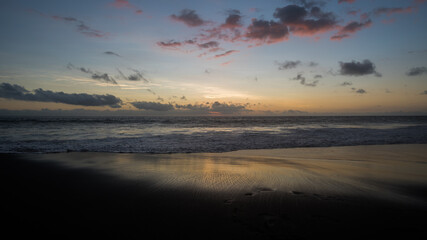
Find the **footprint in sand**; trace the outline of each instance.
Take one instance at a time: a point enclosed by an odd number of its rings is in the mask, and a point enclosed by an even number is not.
[[[249,192],[244,194],[246,196],[251,197],[263,192],[272,192],[276,190],[270,188],[264,187],[257,187],[259,188],[255,188],[253,192]]]

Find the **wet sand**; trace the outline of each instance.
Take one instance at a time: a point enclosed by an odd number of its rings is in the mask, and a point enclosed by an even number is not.
[[[236,151],[228,153],[160,154],[96,153],[20,154],[0,154],[1,183],[2,195],[1,199],[2,233],[12,233],[15,238],[40,236],[46,238],[74,239],[89,238],[132,239],[313,239],[322,237],[345,239],[400,237],[407,239],[427,239],[427,145],[405,145],[365,146]]]

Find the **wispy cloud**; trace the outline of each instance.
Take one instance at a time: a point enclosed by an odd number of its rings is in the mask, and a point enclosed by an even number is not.
[[[234,50],[230,50],[225,52],[224,53],[215,55],[214,58],[219,58],[223,57],[228,56],[234,53],[238,52],[240,51]]]
[[[297,76],[291,79],[291,80],[295,80],[300,82],[301,85],[312,87],[316,87],[319,82],[319,80],[315,80],[311,82],[308,82],[305,77],[301,74],[298,74]]]
[[[290,61],[280,62],[276,62],[277,65],[279,65],[278,69],[280,70],[284,70],[296,68],[297,66],[301,65],[301,61],[297,60],[298,61]]]
[[[338,33],[337,33],[330,38],[332,40],[342,40],[343,38],[347,38],[351,36],[351,34],[355,33],[365,28],[367,28],[371,26],[372,25],[372,21],[370,19],[364,22],[359,22],[353,21],[342,27],[341,28]]]
[[[122,57],[120,55],[114,52],[110,51],[106,51],[105,53],[104,51],[104,54],[109,55],[120,57]]]
[[[87,24],[80,20],[73,17],[72,17],[52,16],[51,18],[55,20],[64,22],[68,23],[73,24],[75,25],[78,32],[86,36],[91,37],[103,38],[108,36],[109,34],[105,32],[89,27]]]
[[[125,75],[120,69],[117,69],[122,79],[130,81],[141,81],[141,80],[147,83],[150,81],[145,77],[143,73],[139,71],[134,69],[130,69],[133,73],[129,75]]]
[[[90,74],[90,77],[94,80],[95,80],[107,83],[116,84],[117,86],[117,83],[113,77],[109,76],[109,74],[105,73],[95,72],[88,68],[81,67],[77,67],[70,63],[67,66],[68,69],[73,70],[77,70],[87,74]]]
[[[411,68],[406,74],[408,76],[417,76],[425,74],[427,74],[427,68],[425,67],[413,67],[415,68]]]

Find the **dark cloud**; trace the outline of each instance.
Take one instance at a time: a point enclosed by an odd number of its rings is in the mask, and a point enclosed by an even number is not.
[[[136,108],[142,110],[162,111],[167,111],[174,110],[174,108],[172,104],[168,103],[169,104],[164,104],[156,102],[151,102],[141,101],[139,102],[131,102],[132,105]]]
[[[427,90],[423,91],[425,92],[419,93],[422,95],[427,95]]]
[[[15,84],[3,83],[0,86],[0,97],[3,98],[10,99],[27,101],[50,102],[69,104],[73,105],[90,106],[109,106],[113,108],[121,108],[120,104],[122,103],[121,99],[109,94],[103,95],[80,93],[81,94],[74,93],[70,94],[62,92],[55,92],[39,88],[31,92],[27,90],[23,87]]]
[[[357,91],[354,87],[353,89],[354,91],[359,94],[366,94],[367,92],[363,89],[357,89]]]
[[[211,105],[211,109],[213,112],[217,112],[223,114],[234,114],[238,113],[250,111],[249,110],[245,108],[247,107],[244,105],[238,105],[234,104],[220,103],[216,101]]]
[[[315,79],[322,78],[323,78],[323,76],[318,74],[319,75],[315,75],[314,77]]]
[[[95,72],[88,68],[81,67],[77,67],[70,63],[67,66],[68,69],[73,70],[77,70],[87,74],[90,74],[92,79],[95,80],[108,83],[117,84],[117,83],[114,78],[110,76],[106,73],[103,73]]]
[[[298,5],[304,6],[306,8],[311,8],[315,6],[322,6],[326,5],[326,3],[325,1],[315,0],[311,1],[305,0],[288,0],[288,2]]]
[[[93,73],[91,76],[92,79],[97,80],[103,82],[115,84],[117,84],[117,83],[114,78],[110,76],[106,73]]]
[[[209,48],[218,47],[219,45],[219,43],[215,41],[210,41],[202,44],[198,44],[199,47],[202,48]]]
[[[189,111],[195,113],[205,114],[209,113],[213,114],[217,113],[229,115],[227,114],[240,114],[245,112],[249,112],[252,111],[246,108],[247,105],[238,104],[226,103],[221,103],[217,101],[209,105],[209,101],[205,104],[191,104],[181,105],[177,104],[176,103],[175,108],[179,110]]]
[[[320,8],[316,6],[312,7],[303,7],[295,5],[289,5],[282,8],[277,8],[273,16],[276,18],[280,19],[281,23],[289,27],[289,32],[291,32],[298,35],[309,36],[324,32],[330,30],[334,29],[337,25],[337,21],[335,15],[331,12],[323,12]]]
[[[190,27],[195,27],[200,26],[206,24],[206,21],[205,21],[199,17],[200,16],[196,14],[195,10],[185,9],[183,9],[178,16],[174,14],[172,15],[171,16],[171,17],[173,20],[182,22],[185,24]]]
[[[183,100],[187,100],[188,99],[184,96],[183,96],[179,99]]]
[[[280,19],[282,23],[287,24],[289,24],[303,22],[305,18],[308,14],[308,11],[303,7],[295,5],[288,5],[288,6],[281,8],[276,8],[276,10],[273,16]]]
[[[297,76],[291,79],[291,80],[295,80],[300,82],[301,85],[312,87],[316,87],[319,81],[320,80],[315,80],[311,82],[307,82],[305,77],[301,74],[298,74]]]
[[[225,23],[220,26],[223,28],[237,28],[242,26],[241,19],[242,18],[241,14],[239,10],[229,10],[228,12],[228,16],[225,21]]]
[[[339,85],[342,86],[350,86],[353,84],[350,82],[344,81],[346,82],[344,82],[341,84]]]
[[[225,57],[226,56],[233,54],[231,53],[240,52],[236,50],[228,50],[230,51],[226,51],[226,52],[221,54],[215,55],[215,58]]]
[[[75,24],[76,27],[78,32],[89,37],[100,37],[98,38],[107,37],[108,35],[108,33],[97,30],[92,28],[87,25],[82,21],[72,17],[52,16],[53,19],[59,21]]]
[[[159,96],[157,97],[159,98],[155,99],[161,102],[163,102],[165,100]]]
[[[415,68],[411,68],[406,74],[408,76],[417,76],[425,74],[427,74],[427,68],[425,67],[413,67]]]
[[[247,32],[244,36],[249,40],[254,40],[260,43],[265,43],[269,44],[283,41],[288,39],[289,31],[288,33],[288,28],[284,25],[280,23],[272,21],[268,21],[262,20],[252,19],[252,24],[247,28]]]
[[[157,42],[157,45],[161,47],[168,48],[176,48],[181,46],[182,44],[182,43],[177,41],[171,40],[166,42],[163,41]]]
[[[106,51],[105,53],[104,51],[104,54],[111,55],[119,57],[122,57],[120,55],[114,52],[110,51]]]
[[[118,68],[117,70],[122,78],[126,80],[133,81],[141,81],[141,80],[147,83],[149,82],[147,78],[139,71],[134,69],[129,69],[134,72],[133,73],[127,76],[121,71]]]
[[[369,60],[365,60],[362,62],[358,62],[354,61],[350,62],[340,62],[340,75],[359,76],[371,74],[375,74],[377,77],[381,77],[380,73],[376,72],[375,67],[375,65]]]
[[[297,60],[298,61],[286,61],[282,63],[278,62],[275,63],[279,65],[279,70],[284,70],[296,68],[297,66],[301,65],[301,61]]]

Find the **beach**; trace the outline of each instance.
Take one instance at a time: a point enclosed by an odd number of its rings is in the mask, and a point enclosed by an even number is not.
[[[19,154],[0,154],[2,194],[2,214],[4,234],[12,234],[13,238],[30,237],[69,239],[93,238],[126,239],[311,239],[322,237],[346,239],[397,237],[412,239],[425,239],[427,235],[427,144],[395,144],[385,145],[248,150],[219,153],[182,153],[168,154],[79,152],[40,154],[25,153]]]

